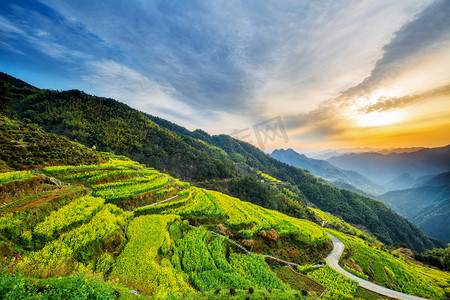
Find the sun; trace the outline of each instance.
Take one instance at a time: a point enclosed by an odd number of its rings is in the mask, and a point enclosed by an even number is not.
[[[362,127],[373,127],[390,125],[396,123],[400,122],[402,118],[400,111],[396,111],[378,112],[376,111],[365,114],[360,115],[356,117],[356,122],[357,126]]]
[[[355,125],[359,127],[375,127],[391,125],[403,121],[404,114],[399,110],[392,110],[384,111],[380,110],[370,111],[374,105],[381,101],[385,101],[387,98],[398,97],[398,91],[394,89],[391,90],[378,90],[364,97],[360,97],[353,100],[353,104],[348,107],[344,114],[349,120],[352,120]]]

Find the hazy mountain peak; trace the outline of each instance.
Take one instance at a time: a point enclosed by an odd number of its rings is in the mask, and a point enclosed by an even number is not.
[[[350,189],[359,192],[363,191],[369,194],[378,194],[384,192],[383,188],[374,183],[369,179],[353,171],[344,170],[334,166],[326,161],[322,160],[309,158],[305,155],[299,153],[292,149],[278,149],[273,151],[271,155],[272,157],[290,165],[307,170],[315,176],[321,177],[336,186],[342,188]]]
[[[351,170],[355,171],[381,184],[395,180],[403,174],[407,173],[416,178],[425,175],[434,175],[440,173],[445,172],[450,170],[450,146],[445,146],[436,148],[425,148],[414,152],[406,153],[393,153],[385,155],[378,153],[359,153],[346,154],[328,159],[327,161],[340,168]]]

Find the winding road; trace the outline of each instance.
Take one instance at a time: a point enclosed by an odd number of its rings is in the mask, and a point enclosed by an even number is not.
[[[389,289],[365,280],[354,275],[341,268],[338,263],[341,256],[345,248],[345,246],[340,240],[333,236],[334,235],[329,234],[331,238],[333,245],[333,249],[331,253],[327,256],[326,261],[328,265],[340,273],[358,282],[361,287],[379,294],[397,299],[406,300],[412,300],[427,299],[423,298],[406,294]]]

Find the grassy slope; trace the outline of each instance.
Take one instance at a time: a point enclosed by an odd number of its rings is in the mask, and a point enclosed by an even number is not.
[[[419,266],[411,262],[406,260],[395,252],[391,252],[381,243],[366,233],[350,225],[336,217],[315,208],[308,208],[315,212],[320,219],[328,222],[327,227],[335,229],[328,229],[331,233],[340,239],[347,246],[340,262],[343,268],[359,277],[402,292],[438,299],[445,296],[445,289],[450,283],[450,274]],[[364,291],[358,292],[364,294]]]
[[[343,221],[339,218],[328,213],[321,211],[320,209],[308,207],[308,209],[312,211],[317,217],[321,222],[326,221],[326,224],[323,224],[325,227],[334,229],[351,235],[356,236],[364,240],[367,240],[374,244],[381,245],[381,243],[374,238],[369,232],[361,230]]]

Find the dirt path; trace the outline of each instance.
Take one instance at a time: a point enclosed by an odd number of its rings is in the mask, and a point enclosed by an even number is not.
[[[148,207],[160,204],[166,202],[167,202],[179,196],[177,195],[175,195],[167,199],[159,201],[159,202],[154,203],[144,206],[141,207],[143,208]]]

